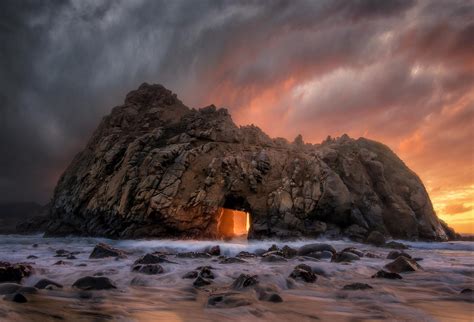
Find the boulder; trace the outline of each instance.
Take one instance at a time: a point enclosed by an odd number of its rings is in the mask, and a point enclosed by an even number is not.
[[[395,279],[402,279],[402,276],[396,273],[384,271],[385,270],[380,270],[371,277],[373,278],[378,278]]]
[[[125,253],[122,251],[118,249],[111,247],[111,246],[104,243],[98,243],[94,248],[89,257],[89,258],[93,259],[97,259],[111,257],[121,258],[126,257]]]
[[[204,266],[202,267],[198,267],[199,271],[199,276],[206,279],[213,279],[215,278],[214,274],[211,269],[213,268],[209,266]]]
[[[333,255],[334,254],[328,251],[315,251],[317,252],[312,252],[305,255],[305,256],[310,257],[317,259],[331,259]]]
[[[239,252],[236,256],[236,257],[243,258],[255,258],[257,255],[246,251],[243,251]]]
[[[27,298],[24,295],[20,293],[16,293],[12,294],[7,294],[4,298],[4,300],[19,303],[24,303],[28,302]]]
[[[296,266],[289,276],[291,278],[297,280],[301,280],[307,283],[313,283],[317,280],[317,276],[312,271],[311,267],[305,264],[301,264]]]
[[[286,245],[281,249],[282,256],[289,259],[294,257],[298,254],[298,250],[297,250]]]
[[[164,272],[164,270],[162,266],[157,264],[137,264],[139,265],[135,265],[132,267],[132,271],[140,273],[149,275],[153,275],[160,274]]]
[[[349,247],[344,249],[341,251],[341,253],[348,252],[356,255],[360,257],[364,257],[364,253],[361,251],[353,247]]]
[[[60,284],[55,282],[48,279],[40,279],[34,286],[34,287],[39,289],[56,288],[62,288],[64,287]]]
[[[27,264],[18,263],[14,264],[6,262],[0,262],[0,283],[8,282],[12,282],[19,283],[21,282],[23,278],[30,276],[34,271],[32,266]]]
[[[233,292],[226,293],[211,294],[208,299],[207,306],[210,308],[233,308],[242,306],[246,306],[252,304],[250,300],[237,293]]]
[[[212,256],[208,253],[206,252],[182,252],[184,253],[180,253],[176,254],[176,257],[181,258],[209,258]]]
[[[384,266],[385,268],[391,272],[396,273],[409,272],[413,272],[418,270],[422,267],[415,261],[411,259],[407,258],[403,256],[399,256],[401,257],[398,257],[392,262]]]
[[[0,286],[0,295],[4,295],[16,293],[29,294],[33,294],[37,293],[37,289],[35,287],[31,287],[23,286],[19,284],[15,283],[1,283]]]
[[[190,109],[181,102],[176,95],[162,86],[145,83],[127,95],[122,105],[115,107],[102,121],[85,148],[71,163],[59,180],[49,207],[49,218],[45,236],[61,236],[74,235],[119,238],[175,238],[218,239],[226,237],[218,230],[222,208],[240,209],[251,212],[248,239],[275,238],[313,238],[323,233],[341,235],[365,242],[371,231],[380,231],[387,237],[407,239],[448,240],[447,228],[437,218],[423,183],[386,145],[363,138],[354,139],[344,135],[339,138],[326,140],[319,144],[303,144],[304,140],[300,138],[291,143],[282,139],[273,139],[255,126],[237,126],[226,109],[219,109],[212,105],[199,109]]]
[[[398,249],[408,249],[409,247],[402,243],[393,241],[390,241],[383,245],[383,246],[387,248]]]
[[[381,246],[385,244],[386,240],[384,235],[381,233],[377,231],[372,231],[369,235],[366,240],[367,243],[377,246]]]
[[[287,262],[287,258],[286,260],[283,256],[281,256],[274,254],[269,254],[269,255],[262,257],[262,262],[274,263],[279,262]]]
[[[197,287],[201,287],[206,286],[211,284],[211,281],[200,276],[198,276],[193,283],[193,286]]]
[[[230,258],[225,258],[219,262],[222,264],[230,264],[247,263],[246,261],[236,257],[228,257]]]
[[[106,277],[101,277],[87,276],[85,277],[79,278],[77,281],[73,283],[72,287],[82,290],[102,290],[115,289],[116,287],[112,281],[110,279]]]
[[[198,272],[196,271],[191,271],[186,273],[181,277],[184,279],[194,279],[198,277]]]
[[[335,263],[346,262],[351,262],[355,260],[360,260],[360,257],[357,255],[351,252],[341,252],[333,255],[331,262],[337,262]]]
[[[413,258],[408,254],[402,251],[390,251],[386,258],[389,259],[395,259],[401,256],[405,257],[409,259]]]
[[[237,290],[241,290],[254,286],[258,284],[257,276],[255,275],[253,276],[245,274],[241,274],[237,279],[235,279],[231,286],[232,289]]]
[[[212,256],[219,256],[221,254],[221,250],[219,245],[216,245],[211,247],[206,251]]]
[[[328,251],[334,254],[336,253],[336,249],[332,246],[328,244],[315,243],[313,244],[308,244],[303,246],[298,249],[298,255],[303,256],[304,256],[310,253],[324,251]]]
[[[147,254],[137,259],[134,263],[134,265],[144,265],[151,264],[168,263],[172,263],[172,262],[168,260],[162,255],[161,256],[153,254]]]

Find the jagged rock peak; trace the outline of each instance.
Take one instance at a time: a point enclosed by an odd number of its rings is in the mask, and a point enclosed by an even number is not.
[[[110,115],[104,118],[85,149],[78,154],[59,180],[51,204],[47,235],[53,236],[70,234],[119,238],[160,237],[195,238],[221,238],[217,225],[224,208],[247,211],[250,215],[249,238],[289,238],[327,236],[345,236],[358,240],[364,240],[376,230],[387,237],[413,239],[444,240],[455,233],[437,218],[426,190],[421,181],[387,146],[364,138],[352,139],[347,134],[335,139],[330,137],[319,145],[306,144],[299,135],[292,144],[281,138],[272,139],[255,125],[236,127],[227,109],[219,109],[212,105],[197,110],[188,108],[170,91],[160,85],[145,84],[127,95],[124,104],[113,109]]]

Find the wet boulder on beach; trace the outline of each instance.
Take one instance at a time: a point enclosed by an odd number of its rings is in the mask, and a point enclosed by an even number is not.
[[[146,254],[145,255],[137,259],[134,263],[134,265],[146,265],[151,264],[168,263],[172,263],[172,262],[166,259],[164,255]]]
[[[109,278],[105,277],[99,277],[87,276],[85,277],[80,278],[75,282],[73,283],[72,287],[82,290],[102,290],[115,289],[116,287],[112,281]]]
[[[162,266],[158,264],[139,264],[133,266],[132,269],[133,272],[136,272],[149,275],[153,275],[160,274],[164,272],[164,270]]]
[[[298,249],[298,255],[303,256],[307,255],[307,254],[315,252],[328,251],[334,254],[336,253],[336,249],[332,246],[328,244],[316,243],[312,243],[314,244],[308,244],[303,246]]]
[[[360,257],[352,252],[341,252],[333,255],[331,262],[341,263],[342,262],[347,262],[345,263],[351,262],[356,260],[360,260]]]
[[[418,270],[422,268],[421,267],[415,260],[407,258],[403,256],[399,256],[401,257],[398,257],[392,262],[384,266],[385,268],[391,272],[396,273],[409,272],[413,272]]]
[[[298,264],[294,269],[289,276],[290,278],[303,281],[307,283],[314,283],[317,279],[317,275],[313,272],[311,267],[305,264]]]
[[[379,271],[375,273],[372,277],[373,278],[377,278],[394,279],[402,279],[402,276],[397,273],[392,272],[388,272],[384,270],[379,270]]]
[[[401,256],[405,257],[409,259],[413,258],[408,254],[402,251],[390,251],[386,258],[389,259],[395,259]]]
[[[241,290],[257,285],[259,282],[256,275],[240,274],[240,276],[236,279],[234,281],[231,286],[232,289],[237,290]]]
[[[97,259],[111,257],[122,258],[126,257],[126,254],[122,251],[104,243],[98,243],[94,248],[91,254],[90,254],[89,258],[93,259]]]
[[[20,283],[24,277],[28,277],[34,272],[33,268],[30,264],[17,263],[13,264],[8,262],[0,262],[0,283],[9,282],[13,282]]]
[[[62,288],[64,287],[60,284],[51,280],[47,279],[40,279],[34,286],[34,287],[40,289],[58,288]]]

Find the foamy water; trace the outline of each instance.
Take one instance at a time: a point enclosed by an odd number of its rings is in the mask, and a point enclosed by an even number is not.
[[[466,242],[433,243],[415,242],[405,242],[411,247],[407,252],[414,257],[424,258],[419,262],[423,271],[403,274],[403,280],[371,279],[372,275],[391,260],[384,259],[390,250],[346,241],[309,240],[290,242],[265,241],[253,242],[242,241],[237,242],[159,240],[111,240],[95,238],[43,238],[39,236],[0,236],[0,260],[11,262],[31,262],[36,270],[36,274],[23,281],[24,285],[33,285],[41,278],[47,278],[64,285],[63,289],[51,291],[41,290],[37,295],[29,295],[29,302],[22,304],[0,301],[0,320],[39,321],[55,320],[61,318],[68,320],[171,321],[241,321],[264,320],[272,321],[341,320],[355,321],[370,320],[447,321],[469,321],[474,319],[472,295],[459,294],[463,288],[474,288],[474,243]],[[347,264],[298,257],[282,263],[267,263],[258,258],[245,259],[247,263],[231,264],[220,264],[216,257],[200,259],[177,258],[171,254],[169,260],[175,262],[162,264],[165,273],[157,275],[147,275],[131,272],[132,263],[143,254],[156,251],[176,252],[200,251],[209,246],[220,244],[222,256],[234,256],[241,251],[255,252],[260,249],[267,249],[273,244],[298,248],[311,242],[323,242],[331,244],[339,251],[347,247],[355,247],[362,251],[380,255],[380,259],[364,257],[360,260]],[[210,293],[229,292],[229,285],[242,273],[257,275],[261,285],[270,287],[279,293],[283,300],[282,304],[258,301],[251,290],[238,295],[250,301],[250,305],[231,308],[213,308],[206,305]],[[117,286],[117,290],[81,292],[70,287],[78,278],[99,273],[111,279]],[[204,265],[211,265],[216,278],[210,286],[199,290],[192,287],[193,280],[181,278],[185,273]],[[296,265],[304,262],[316,270],[324,272],[314,284],[288,281],[288,276]],[[97,242],[104,242],[128,252],[127,259],[89,259],[89,255]],[[361,291],[343,291],[342,286],[355,282],[369,283],[374,289]],[[75,260],[53,257],[59,249],[78,253]],[[59,260],[64,260],[67,265],[52,265]],[[39,259],[27,260],[28,255],[35,255]]]

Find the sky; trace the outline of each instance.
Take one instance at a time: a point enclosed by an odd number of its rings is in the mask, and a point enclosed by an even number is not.
[[[355,0],[227,1],[91,0],[67,1],[1,0],[0,5],[0,202],[15,201],[48,202],[59,177],[75,154],[82,149],[103,116],[122,103],[126,94],[144,82],[159,83],[172,90],[190,107],[200,107],[212,104],[228,108],[238,125],[255,124],[272,136],[285,137],[291,141],[300,132],[306,142],[319,143],[329,135],[336,137],[346,133],[355,138],[362,136],[383,142],[395,151],[407,165],[421,177],[427,188],[439,216],[460,232],[474,232],[474,1]]]

